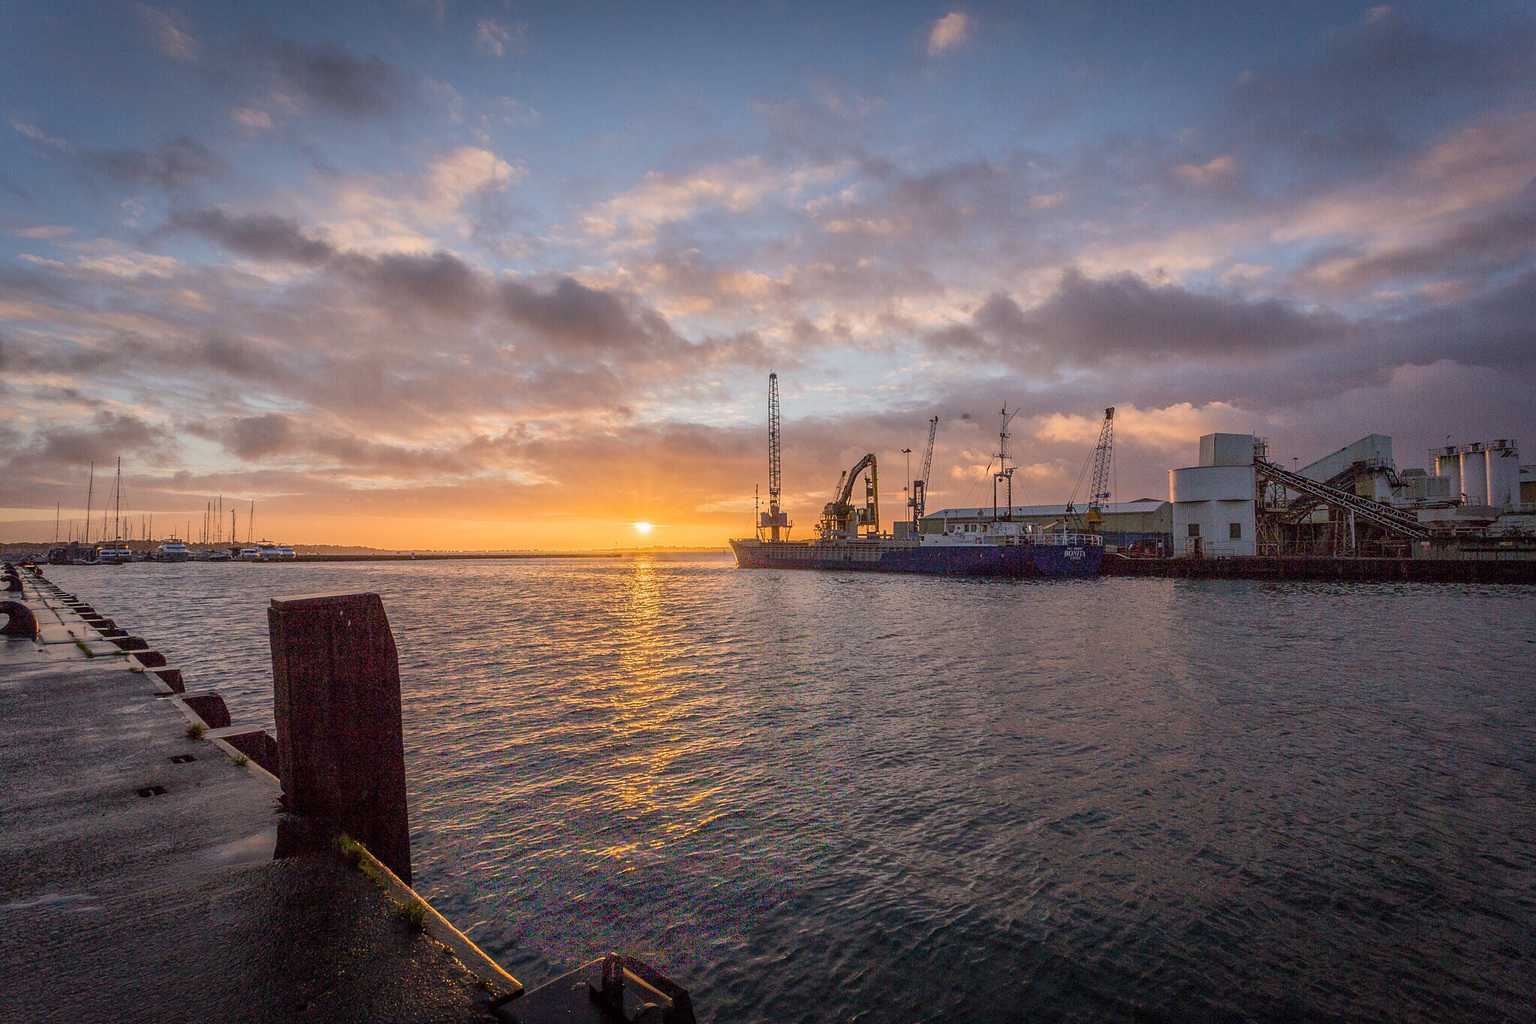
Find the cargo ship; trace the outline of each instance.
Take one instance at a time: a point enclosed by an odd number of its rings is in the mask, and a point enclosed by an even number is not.
[[[868,452],[841,476],[831,501],[824,506],[813,540],[790,540],[790,519],[781,506],[780,410],[777,374],[769,374],[769,506],[755,513],[756,536],[729,541],[739,567],[919,573],[950,575],[1051,578],[1097,576],[1104,554],[1103,537],[1095,531],[1112,442],[1113,409],[1106,410],[1106,422],[1093,458],[1094,490],[1085,516],[1074,516],[1071,501],[1062,522],[1046,528],[1011,521],[1013,468],[1008,453],[1008,427],[1013,415],[1004,405],[993,479],[993,516],[991,521],[950,524],[940,518],[925,524],[925,504],[938,418],[931,418],[919,476],[912,479],[907,504],[909,516],[891,535],[880,532],[878,457]],[[865,502],[853,504],[853,488],[862,477]],[[999,506],[999,490],[1006,491],[1006,501]]]
[[[920,573],[955,575],[1027,577],[1069,577],[1098,575],[1104,551],[1102,537],[1097,534],[1049,531],[1013,535],[989,532],[986,540],[968,541],[945,535],[929,535],[908,541],[887,537],[798,541],[749,538],[729,541],[741,568],[788,568]],[[999,521],[997,527],[1020,525]]]

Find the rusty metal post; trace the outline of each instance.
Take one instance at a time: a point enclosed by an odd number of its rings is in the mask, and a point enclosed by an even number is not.
[[[279,774],[289,810],[328,820],[363,843],[408,885],[411,871],[397,651],[379,594],[364,593],[272,598],[269,609],[269,630],[273,667]]]

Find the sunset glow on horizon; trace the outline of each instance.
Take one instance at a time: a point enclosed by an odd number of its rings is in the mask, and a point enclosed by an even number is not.
[[[1404,467],[1445,438],[1536,437],[1536,70],[1529,4],[1300,5],[1240,19],[1216,3],[1170,15],[1118,5],[879,5],[742,9],[709,19],[683,8],[462,3],[386,5],[147,4],[13,7],[0,54],[0,541],[78,535],[94,461],[93,539],[118,456],[129,533],[200,533],[207,501],[255,513],[255,532],[284,543],[450,550],[716,546],[750,533],[767,478],[766,376],[776,370],[784,396],[784,505],[805,537],[844,470],[868,450],[879,455],[886,525],[901,512],[903,449],[921,450],[930,416],[941,417],[927,507],[984,504],[1000,406],[1014,407],[1015,501],[1062,502],[1074,491],[1105,405],[1118,407],[1115,500],[1167,496],[1167,469],[1192,463],[1201,433],[1234,430],[1267,436],[1277,459],[1309,461],[1368,433],[1391,434]]]

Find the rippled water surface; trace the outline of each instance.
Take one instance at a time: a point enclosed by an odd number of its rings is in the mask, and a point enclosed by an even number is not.
[[[220,688],[238,722],[272,720],[265,605],[270,595],[370,589],[382,593],[399,644],[417,886],[530,985],[612,948],[654,961],[693,990],[702,1018],[716,1021],[1263,1020],[1531,1021],[1536,950],[1536,589],[1109,579],[1048,584],[736,569],[727,560],[595,560],[55,568],[48,574],[169,652],[192,684]]]

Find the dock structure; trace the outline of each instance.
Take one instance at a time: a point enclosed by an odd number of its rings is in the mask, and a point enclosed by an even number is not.
[[[322,828],[281,807],[281,783],[242,747],[270,761],[265,735],[232,725],[218,695],[192,691],[158,651],[40,576],[8,569],[5,581],[18,580],[0,611],[10,634],[0,641],[0,779],[0,912],[0,1021],[338,1021],[458,1022],[507,1020],[505,1004],[521,992],[521,984],[489,960],[364,848],[333,843]],[[274,859],[281,835],[290,855]]]
[[[4,564],[0,575],[0,867],[0,1024],[102,1020],[167,1024],[300,1021],[543,1024],[694,1024],[689,993],[640,960],[610,952],[529,992],[411,887],[399,672],[394,640],[378,594],[273,598],[269,612],[278,735],[234,724],[219,694],[193,689],[162,652],[46,578],[38,567]]]

